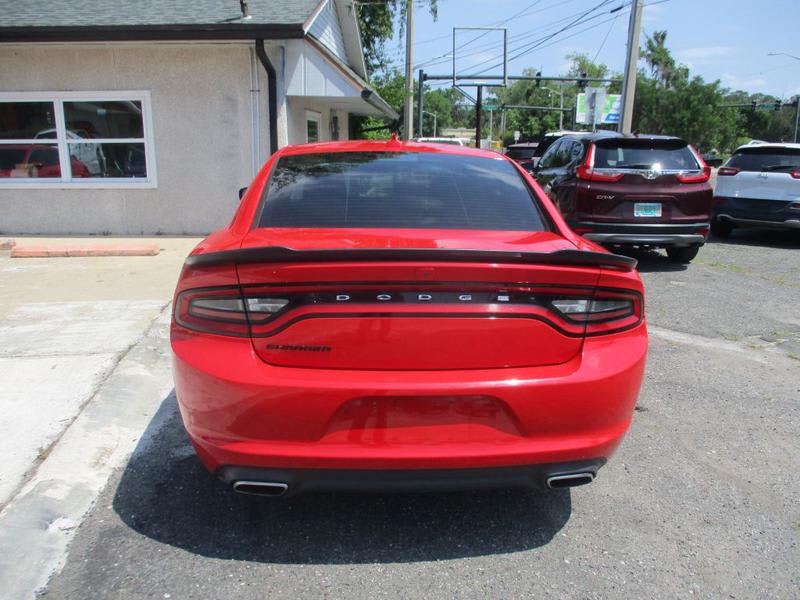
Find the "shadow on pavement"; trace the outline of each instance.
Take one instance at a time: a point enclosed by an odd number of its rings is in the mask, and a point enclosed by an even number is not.
[[[174,392],[165,399],[122,474],[112,505],[124,524],[151,539],[209,557],[284,564],[310,563],[333,564],[403,562],[449,559],[526,550],[547,544],[566,523],[571,515],[570,491],[535,492],[504,490],[469,493],[380,495],[362,494],[310,494],[280,501],[238,495],[208,474],[196,458],[183,428]]]
[[[637,269],[640,272],[668,272],[685,271],[689,265],[670,261],[664,252],[651,249],[626,248],[612,250],[616,253],[635,258],[638,260]]]
[[[780,249],[800,249],[800,230],[792,230],[788,231],[750,228],[739,228],[733,230],[729,238],[722,238],[711,235],[707,243],[712,244],[716,243],[766,247]]]

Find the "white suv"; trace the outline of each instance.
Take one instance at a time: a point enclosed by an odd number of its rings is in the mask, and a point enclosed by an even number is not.
[[[800,229],[800,143],[764,143],[756,142],[739,147],[725,164],[719,168],[714,192],[714,206],[712,212],[711,230],[716,235],[724,237],[729,235],[734,227],[762,227],[784,229]]]

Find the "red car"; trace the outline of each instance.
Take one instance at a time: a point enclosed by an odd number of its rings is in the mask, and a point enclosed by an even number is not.
[[[496,153],[455,146],[415,144],[393,140],[325,143],[285,148],[274,154],[249,187],[231,224],[202,241],[188,257],[177,285],[171,331],[177,397],[186,429],[203,464],[237,491],[271,496],[310,490],[434,490],[513,486],[564,487],[589,483],[621,441],[631,421],[640,386],[647,348],[642,285],[633,259],[612,254],[571,232],[549,200],[518,164]]]
[[[14,144],[10,145],[0,145],[0,178],[16,177],[20,178],[61,178],[61,171],[58,150],[55,146],[34,144]],[[91,174],[85,165],[74,156],[70,156],[72,177],[90,177]]]

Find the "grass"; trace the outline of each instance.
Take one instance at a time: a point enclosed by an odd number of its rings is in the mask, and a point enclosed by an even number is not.
[[[37,452],[37,461],[44,461],[49,455],[52,448],[52,444],[47,446],[40,446]]]

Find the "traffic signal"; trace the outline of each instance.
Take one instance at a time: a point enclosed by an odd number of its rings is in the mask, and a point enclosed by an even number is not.
[[[754,112],[757,110],[758,106],[758,102],[755,100],[754,99],[751,103],[751,108]]]
[[[582,90],[586,88],[587,84],[586,79],[588,76],[587,72],[582,72],[578,80],[578,88]]]
[[[540,77],[542,76],[542,72],[540,71],[538,71],[535,76],[536,77],[536,81],[535,83],[536,87],[540,87],[541,82]]]
[[[774,110],[776,111],[780,111],[782,107],[782,103],[781,100],[777,100],[774,105]]]

